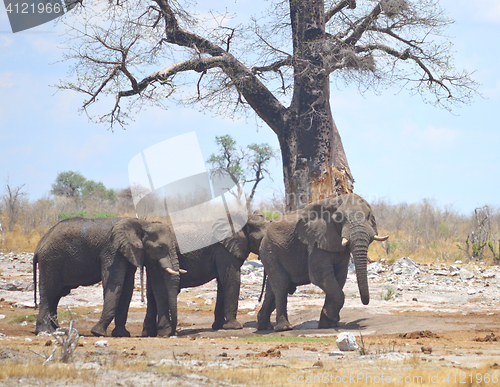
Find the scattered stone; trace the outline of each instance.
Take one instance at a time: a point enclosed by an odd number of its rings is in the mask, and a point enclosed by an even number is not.
[[[96,341],[94,344],[94,345],[96,348],[100,348],[109,347],[109,342],[106,340],[99,340],[101,341]]]
[[[251,356],[260,357],[281,357],[281,351],[280,351],[276,348],[271,348],[266,351],[261,352],[257,354],[247,354],[247,357]]]
[[[473,338],[473,341],[480,342],[496,342],[500,341],[500,338],[494,335],[496,334],[492,333],[487,335],[483,338],[478,338],[480,337]]]
[[[460,277],[462,281],[470,280],[470,279],[474,278],[474,273],[466,269],[462,268],[461,268],[459,272]]]
[[[421,273],[419,266],[415,261],[408,257],[403,257],[396,261],[393,265],[392,269],[394,274],[400,275],[404,277],[412,278]]]
[[[468,290],[467,293],[468,295],[472,295],[476,294],[477,290],[476,292],[476,289],[472,288]]]
[[[421,350],[424,354],[431,354],[432,352],[432,348],[429,346],[423,346],[422,345]]]
[[[367,267],[368,274],[369,273],[374,273],[378,274],[384,272],[385,270],[385,269],[380,261],[375,261],[377,262],[370,263]]]
[[[343,332],[338,335],[336,342],[338,347],[341,351],[352,351],[358,349],[358,344],[357,344],[355,336],[350,332]]]
[[[340,351],[333,351],[329,353],[329,356],[333,356],[342,357],[345,355],[344,352]]]
[[[399,337],[409,339],[431,338],[439,338],[439,336],[429,330],[424,330],[426,331],[417,331],[409,333],[403,333],[399,334]]]
[[[488,279],[495,278],[496,274],[495,272],[491,270],[488,270],[483,273],[482,274],[483,279]]]
[[[449,270],[449,274],[452,276],[458,276],[460,272],[460,269],[455,266],[450,266]]]

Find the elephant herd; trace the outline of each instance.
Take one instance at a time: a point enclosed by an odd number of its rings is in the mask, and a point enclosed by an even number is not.
[[[366,267],[368,246],[374,240],[382,241],[388,237],[379,237],[374,216],[369,204],[355,193],[314,202],[297,211],[271,221],[260,213],[248,214],[248,220],[239,232],[230,232],[227,220],[205,225],[185,223],[173,229],[172,225],[133,218],[112,218],[96,219],[72,218],[61,221],[49,230],[40,241],[33,257],[34,297],[37,305],[37,266],[39,271],[39,310],[35,332],[52,331],[58,327],[57,308],[60,299],[79,286],[88,286],[102,281],[104,302],[100,319],[90,332],[97,336],[105,336],[109,325],[114,318],[115,326],[110,335],[117,337],[131,336],[125,327],[137,267],[146,267],[147,285],[147,309],[141,336],[168,336],[176,334],[177,318],[177,296],[181,288],[196,287],[217,278],[217,296],[212,329],[241,329],[243,325],[236,319],[240,286],[240,269],[250,252],[258,255],[263,264],[267,278],[265,297],[258,315],[257,329],[282,331],[293,329],[287,317],[287,294],[293,294],[297,286],[312,283],[321,288],[326,294],[319,322],[319,328],[336,328],[344,301],[343,290],[351,254],[355,263],[358,285],[362,303],[368,305],[369,297]],[[214,242],[195,251],[181,252],[177,243],[180,237],[184,241],[205,239]],[[276,308],[276,326],[271,325],[270,316]],[[217,234],[230,236],[223,239],[217,238]]]

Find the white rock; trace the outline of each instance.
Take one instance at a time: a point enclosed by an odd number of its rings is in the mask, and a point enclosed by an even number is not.
[[[474,273],[466,269],[462,268],[461,268],[459,273],[462,280],[462,281],[469,280],[473,278],[474,278]]]
[[[468,295],[472,295],[476,294],[476,289],[472,288],[467,291]]]
[[[355,336],[350,332],[343,332],[338,335],[336,342],[338,347],[341,351],[350,351],[358,349],[358,347]]]
[[[109,342],[106,340],[99,340],[101,341],[96,341],[94,344],[95,347],[100,348],[109,347]]]

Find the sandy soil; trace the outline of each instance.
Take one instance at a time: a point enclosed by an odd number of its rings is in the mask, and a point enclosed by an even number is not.
[[[211,331],[216,284],[212,282],[201,287],[182,290],[179,296],[179,334],[171,338],[140,338],[145,307],[140,300],[140,289],[136,287],[127,326],[133,338],[97,338],[90,336],[90,329],[99,318],[102,301],[102,289],[99,285],[77,289],[61,301],[60,311],[71,310],[81,336],[71,364],[63,366],[57,359],[42,368],[54,370],[43,373],[41,365],[54,348],[55,340],[52,336],[34,336],[34,322],[22,322],[24,316],[38,313],[32,307],[34,293],[28,288],[32,278],[29,256],[14,259],[0,258],[0,385],[148,386],[153,385],[295,385],[300,384],[381,385],[465,385],[500,385],[500,287],[495,276],[475,281],[472,286],[479,291],[471,292],[456,279],[438,280],[429,286],[430,270],[421,278],[411,283],[393,280],[390,269],[370,281],[372,299],[368,306],[363,306],[359,299],[354,275],[350,274],[345,288],[346,300],[338,329],[317,330],[317,322],[323,300],[322,292],[312,285],[299,288],[289,299],[289,318],[295,330],[282,333],[256,331],[256,316],[261,275],[257,264],[249,266],[243,279],[238,318],[244,325],[243,330]],[[334,337],[345,331],[354,333],[363,351],[339,352]],[[390,286],[395,289],[395,295],[388,301],[381,298]],[[69,311],[64,313],[61,325],[68,326]],[[5,290],[13,283],[19,289],[26,285],[27,290]],[[104,339],[108,346],[96,348],[95,343]],[[405,378],[416,377],[415,384],[405,383]],[[66,367],[67,372],[54,371],[55,367]],[[468,266],[472,272],[478,268]]]

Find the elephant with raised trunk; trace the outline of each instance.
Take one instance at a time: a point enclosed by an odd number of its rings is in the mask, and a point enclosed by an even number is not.
[[[238,302],[240,287],[240,269],[250,252],[258,254],[261,242],[267,228],[271,222],[260,213],[248,214],[248,219],[243,228],[232,235],[226,218],[213,223],[187,223],[175,226],[175,234],[185,242],[192,240],[211,240],[217,242],[207,243],[206,247],[182,254],[178,251],[179,266],[188,273],[181,273],[180,288],[197,287],[217,278],[217,296],[215,310],[215,320],[211,329],[241,329],[242,325],[237,319]],[[157,336],[157,327],[156,292],[152,292],[149,281],[147,287],[147,311],[143,327],[143,336]],[[223,240],[222,235],[231,235]]]
[[[115,326],[111,336],[130,336],[125,326],[134,285],[134,277],[137,267],[145,266],[153,289],[160,289],[158,308],[159,320],[158,329],[160,334],[167,335],[174,333],[177,322],[177,299],[180,277],[175,236],[170,227],[157,222],[151,222],[134,218],[116,218],[88,219],[76,217],[64,220],[52,227],[40,241],[35,252],[33,262],[33,272],[35,288],[35,306],[37,297],[37,264],[40,272],[39,279],[40,307],[36,325],[36,333],[43,331],[52,331],[58,327],[57,308],[60,299],[79,286],[88,286],[102,281],[104,301],[101,317],[98,323],[91,329],[91,333],[97,336],[105,336],[108,325],[115,319]]]
[[[312,283],[320,287],[326,295],[319,322],[319,328],[336,327],[340,319],[339,313],[344,304],[343,288],[347,277],[349,260],[352,253],[356,271],[357,281],[362,303],[366,306],[369,302],[369,291],[367,277],[367,253],[369,244],[374,240],[381,241],[386,240],[389,236],[379,237],[374,216],[370,205],[362,198],[355,194],[347,194],[333,198],[320,200],[310,204],[302,209],[275,220],[269,227],[260,247],[260,257],[268,277],[264,302],[258,314],[258,330],[273,330],[270,320],[271,313],[276,309],[276,322],[275,331],[283,331],[292,329],[287,317],[287,293],[293,294],[297,286]]]

